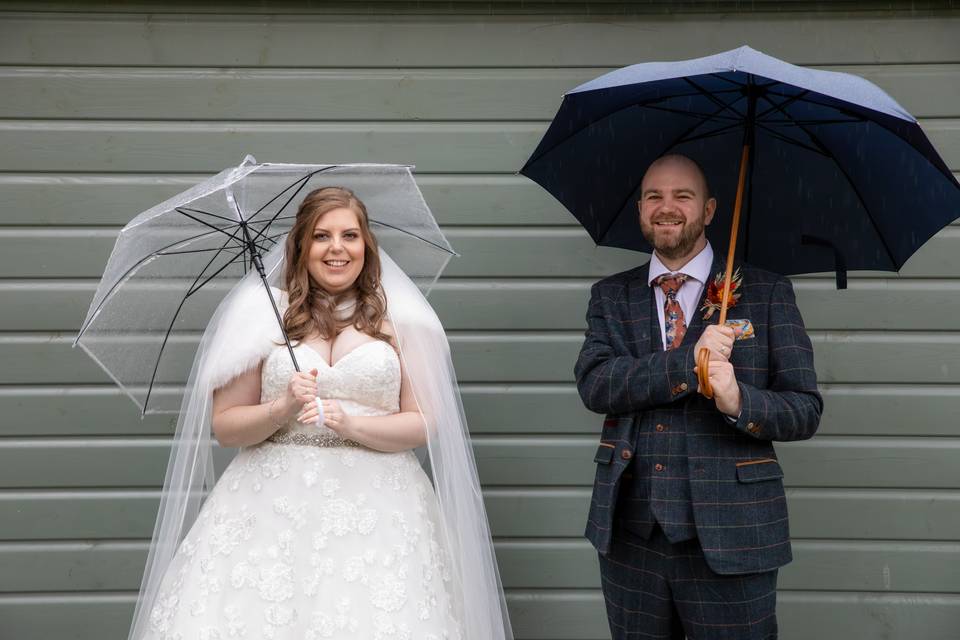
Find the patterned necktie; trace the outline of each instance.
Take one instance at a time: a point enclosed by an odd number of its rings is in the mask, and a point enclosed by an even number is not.
[[[687,327],[682,309],[677,297],[678,291],[689,276],[683,274],[664,274],[655,280],[665,294],[664,311],[664,322],[667,350],[679,347],[684,337]]]

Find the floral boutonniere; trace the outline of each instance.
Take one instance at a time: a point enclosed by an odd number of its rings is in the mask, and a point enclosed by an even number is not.
[[[716,274],[713,280],[708,283],[705,301],[700,311],[704,311],[703,319],[708,320],[712,317],[713,313],[721,308],[723,293],[725,275],[724,271]],[[741,296],[740,290],[742,275],[739,267],[732,276],[730,290],[730,298],[728,302],[728,308],[734,307],[737,303]]]

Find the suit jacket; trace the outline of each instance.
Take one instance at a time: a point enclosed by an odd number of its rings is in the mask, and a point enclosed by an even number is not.
[[[597,471],[585,534],[601,554],[607,554],[615,527],[617,499],[624,469],[630,464],[639,431],[665,421],[684,421],[692,503],[697,535],[710,568],[722,575],[772,570],[792,560],[782,471],[771,442],[809,439],[817,430],[823,406],[816,382],[811,342],[805,331],[789,279],[742,264],[741,298],[728,312],[728,319],[750,319],[756,336],[736,341],[731,357],[742,396],[742,412],[734,425],[725,418],[711,401],[698,394],[694,346],[706,326],[701,309],[706,287],[680,347],[664,352],[657,329],[655,297],[648,283],[648,264],[604,279],[593,285],[587,316],[588,327],[575,371],[579,394],[588,409],[606,415],[595,460]],[[650,473],[649,465],[638,460],[634,473]],[[724,264],[715,259],[712,273],[722,272]]]

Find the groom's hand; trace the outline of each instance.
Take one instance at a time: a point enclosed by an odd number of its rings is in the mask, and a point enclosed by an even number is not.
[[[709,366],[709,378],[714,394],[715,405],[719,411],[733,418],[737,418],[741,411],[741,395],[739,386],[737,382],[733,365],[727,361],[710,361]]]
[[[710,357],[711,365],[715,362],[725,362],[729,360],[733,348],[735,337],[735,332],[733,328],[725,325],[708,325],[701,335],[695,346],[694,351],[695,356],[700,353],[701,348],[706,348],[710,350]]]

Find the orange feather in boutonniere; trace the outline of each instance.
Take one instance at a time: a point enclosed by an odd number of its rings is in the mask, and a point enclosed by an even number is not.
[[[725,273],[719,272],[708,284],[704,303],[700,310],[704,312],[703,319],[708,320],[712,317],[713,313],[721,308],[723,293]],[[741,296],[740,288],[742,277],[741,270],[738,268],[732,277],[730,288],[730,298],[728,302],[728,308],[734,307],[737,303]]]

